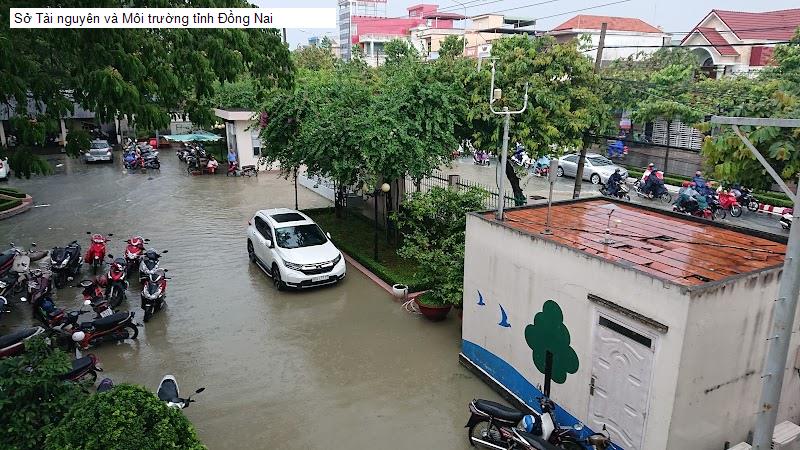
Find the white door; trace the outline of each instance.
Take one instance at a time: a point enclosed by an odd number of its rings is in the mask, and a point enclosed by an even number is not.
[[[638,450],[642,448],[649,396],[654,349],[654,339],[634,330],[618,321],[600,314],[594,328],[594,338],[592,358],[592,379],[590,387],[588,426],[595,431],[600,431],[604,424],[611,435],[612,440],[627,450]]]

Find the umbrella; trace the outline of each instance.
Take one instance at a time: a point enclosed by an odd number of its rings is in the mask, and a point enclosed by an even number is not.
[[[197,131],[197,132],[186,134],[164,135],[163,137],[169,141],[184,142],[202,142],[217,141],[222,139],[222,137],[205,131]]]

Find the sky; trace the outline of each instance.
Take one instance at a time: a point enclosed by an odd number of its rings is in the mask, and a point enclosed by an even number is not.
[[[689,31],[712,9],[718,9],[754,12],[794,8],[800,7],[798,0],[769,0],[757,2],[750,0],[596,0],[471,0],[460,0],[467,5],[467,16],[491,13],[510,8],[516,8],[502,13],[508,16],[532,18],[537,19],[536,30],[549,30],[577,14],[602,15],[639,18],[668,32],[685,33]],[[463,8],[451,0],[433,1],[387,0],[387,13],[389,17],[407,16],[406,7],[420,3],[436,4],[450,12],[463,13]],[[287,38],[292,50],[300,44],[306,45],[309,37],[328,35],[338,39],[338,34],[335,29],[288,29]],[[336,0],[295,0],[288,4],[271,0],[250,0],[263,7],[336,7]],[[621,3],[593,8],[592,7],[611,3],[616,1],[624,1]],[[579,12],[569,12],[584,8],[592,8]],[[537,3],[545,3],[533,6],[529,6]]]

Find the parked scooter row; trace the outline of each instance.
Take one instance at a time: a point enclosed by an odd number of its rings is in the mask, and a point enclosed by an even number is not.
[[[559,449],[576,450],[588,449],[601,450],[615,448],[604,425],[602,432],[587,434],[584,425],[579,423],[572,427],[560,426],[556,420],[555,414],[556,404],[546,397],[540,397],[539,402],[541,413],[528,414],[492,401],[484,400],[473,400],[469,405],[471,416],[465,428],[468,428],[468,439],[471,445],[479,445],[486,448],[501,450],[509,449],[528,450],[555,450]]]
[[[158,158],[159,152],[147,143],[138,143],[134,142],[129,139],[126,147],[123,153],[123,164],[126,169],[160,169],[160,162]]]

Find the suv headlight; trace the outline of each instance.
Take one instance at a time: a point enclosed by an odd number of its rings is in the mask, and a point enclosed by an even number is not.
[[[284,265],[288,268],[292,270],[299,271],[301,271],[303,267],[302,265],[290,262],[286,260],[284,260]]]

